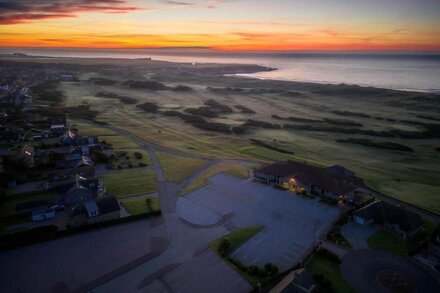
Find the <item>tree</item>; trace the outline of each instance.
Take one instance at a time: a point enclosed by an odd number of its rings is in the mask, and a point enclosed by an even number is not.
[[[136,159],[142,159],[143,157],[142,153],[138,152],[135,152],[134,155]]]
[[[266,263],[264,266],[264,271],[265,271],[267,276],[272,276],[278,273],[279,272],[279,268],[274,264],[270,263]]]

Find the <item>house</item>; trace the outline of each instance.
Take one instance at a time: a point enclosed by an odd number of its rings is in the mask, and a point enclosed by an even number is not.
[[[29,145],[24,145],[21,150],[20,155],[20,159],[23,164],[29,168],[34,166],[35,164],[34,160],[35,152],[35,148]]]
[[[58,204],[69,206],[79,205],[85,202],[93,200],[98,197],[102,197],[107,192],[103,184],[100,180],[96,178],[86,179],[76,175],[74,182],[66,183],[63,182],[56,187],[57,193],[58,194],[56,202]]]
[[[102,146],[99,144],[93,144],[89,145],[83,145],[75,147],[71,150],[69,155],[71,159],[72,158],[78,158],[82,156],[88,156],[92,155],[97,152],[101,152],[102,150]]]
[[[440,261],[440,225],[438,225],[428,242],[428,251]]]
[[[46,209],[42,209],[36,210],[32,212],[32,221],[37,222],[37,221],[41,221],[51,219],[55,217],[55,211],[53,208],[50,208]]]
[[[312,194],[337,199],[346,199],[354,197],[357,188],[363,185],[362,180],[354,175],[354,172],[339,166],[333,166],[325,168],[315,166],[290,160],[278,162],[258,168],[254,172],[254,179],[267,184],[271,184],[299,193]]]
[[[382,201],[378,200],[358,210],[353,213],[353,220],[357,223],[363,225],[379,225],[401,238],[410,238],[418,232],[422,226],[423,222],[422,218],[417,214],[402,207]]]
[[[48,172],[48,177],[50,181],[54,183],[57,182],[68,180],[72,180],[74,179],[76,175],[78,175],[85,178],[90,178],[95,176],[95,168],[92,166],[79,166],[77,167],[70,168],[64,169],[59,169]]]
[[[118,219],[120,218],[120,206],[118,201],[115,197],[105,196],[96,199],[73,207],[70,211],[68,222],[68,227],[72,228],[84,225],[103,222]]]
[[[61,143],[65,145],[76,145],[78,140],[79,140],[79,134],[77,129],[73,128],[70,128],[65,131],[65,132],[60,138]]]
[[[57,161],[56,164],[57,169],[63,169],[76,168],[88,166],[93,166],[94,164],[93,160],[89,157],[85,156],[81,156],[78,158],[73,158],[61,160]]]

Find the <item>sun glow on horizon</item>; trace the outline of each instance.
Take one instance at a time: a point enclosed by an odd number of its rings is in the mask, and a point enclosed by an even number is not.
[[[191,1],[162,1],[94,0],[86,2],[76,0],[64,1],[51,1],[45,0],[31,2],[18,0],[2,2],[0,6],[0,46],[5,47],[118,48],[195,47],[204,47],[221,50],[359,50],[440,51],[440,1],[390,0],[385,2],[377,0],[367,1],[350,1],[346,0],[328,1],[257,1],[235,0]]]

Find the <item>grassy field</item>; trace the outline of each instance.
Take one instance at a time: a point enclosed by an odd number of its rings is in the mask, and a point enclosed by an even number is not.
[[[162,152],[156,152],[157,156],[158,157],[166,178],[169,181],[178,183],[183,181],[191,175],[207,162],[205,160],[189,158],[175,156]]]
[[[149,199],[151,203],[151,207],[148,206],[146,202],[147,198],[131,198],[133,199],[126,199],[122,201],[122,204],[127,210],[131,215],[136,215],[148,213],[155,211],[159,211],[160,209],[159,198],[148,198]]]
[[[209,182],[208,178],[218,173],[223,172],[240,178],[245,179],[249,177],[249,169],[255,165],[247,164],[242,164],[234,162],[226,162],[224,163],[220,163],[213,166],[208,169],[201,174],[181,191],[181,194],[187,194],[191,192],[208,184]]]
[[[405,122],[403,120],[417,120],[416,116],[421,110],[401,106],[390,98],[384,97],[369,100],[359,99],[355,93],[353,97],[312,93],[306,93],[305,98],[284,96],[269,93],[256,95],[243,92],[229,95],[215,94],[206,90],[206,84],[196,81],[191,85],[195,90],[189,94],[178,95],[168,92],[147,92],[118,85],[102,87],[89,82],[62,83],[59,88],[66,94],[69,105],[78,105],[86,102],[95,110],[100,111],[97,119],[128,131],[152,143],[190,153],[195,153],[216,158],[238,158],[265,161],[292,159],[319,165],[339,164],[354,170],[360,177],[364,178],[369,186],[389,195],[440,214],[440,202],[437,195],[440,191],[438,176],[440,169],[440,154],[434,151],[440,141],[436,138],[428,139],[408,139],[393,137],[383,138],[360,134],[349,134],[336,132],[275,129],[252,129],[244,135],[232,135],[203,131],[185,123],[181,119],[146,113],[130,105],[123,105],[118,100],[97,98],[93,96],[99,91],[106,91],[135,98],[142,102],[148,101],[157,103],[161,110],[167,110],[170,105],[181,110],[187,107],[200,107],[206,99],[214,99],[230,106],[241,104],[254,110],[257,114],[247,115],[236,112],[213,119],[231,125],[241,124],[248,118],[280,124],[305,124],[271,118],[273,114],[284,117],[291,116],[317,120],[330,119],[345,119],[362,124],[361,129],[379,131],[403,130],[408,131],[424,131],[422,126]],[[373,148],[357,145],[337,143],[335,139],[366,138],[378,141],[389,141],[405,145],[414,149],[414,153],[407,153]],[[100,135],[106,135],[115,148],[136,148],[133,143],[110,133],[104,132]],[[292,152],[294,154],[285,154],[249,143],[250,138],[273,142],[282,149]],[[122,80],[133,79],[133,76],[109,76],[89,73],[90,76]],[[334,112],[362,112],[363,116],[340,116]],[[399,117],[402,121],[391,122],[384,119]],[[95,132],[103,131],[99,126],[93,125]],[[326,122],[321,124],[326,127],[335,126]],[[230,86],[226,83],[221,86]]]
[[[261,226],[251,226],[253,227],[248,227],[233,231],[226,235],[209,243],[209,247],[217,252],[221,242],[225,239],[229,240],[231,244],[229,251],[231,252],[233,251],[242,245],[252,237],[259,232],[265,227]],[[264,280],[267,278],[263,276],[255,276],[251,275],[247,272],[242,270],[233,263],[226,257],[222,256],[224,260],[228,262],[236,271],[250,283],[255,287]]]
[[[114,149],[129,149],[138,147],[138,145],[134,142],[127,138],[122,136],[106,136],[101,139],[102,140],[100,141],[105,140],[105,142],[111,144],[111,145],[113,148]]]
[[[404,241],[397,239],[394,235],[389,232],[385,230],[381,230],[375,233],[369,237],[367,241],[370,248],[383,250],[402,256],[407,256],[414,252],[422,245],[425,240],[431,236],[435,229],[436,225],[427,221],[423,226],[421,230],[412,238],[408,240]]]
[[[332,290],[331,288],[330,292],[347,293],[352,293],[353,291],[343,277],[338,264],[326,258],[316,255],[314,255],[311,261],[306,267],[307,270],[314,275],[319,274],[323,275],[326,279],[330,281],[331,285]]]
[[[107,188],[108,193],[119,198],[123,198],[127,196],[134,195],[153,193],[157,191],[156,177],[154,171],[148,168],[135,168],[129,169],[115,171],[111,171],[108,173],[101,176],[101,178]]]

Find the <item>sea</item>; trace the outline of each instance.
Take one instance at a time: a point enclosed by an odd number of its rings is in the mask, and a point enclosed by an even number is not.
[[[276,69],[272,71],[265,71],[248,74],[237,74],[242,77],[333,84],[349,84],[401,90],[440,93],[440,53],[369,52],[270,52],[228,52],[196,48],[150,49],[75,49],[29,48],[0,48],[0,54],[21,53],[39,56],[68,57],[101,58],[151,58],[155,60],[160,60],[174,62],[255,64]]]

